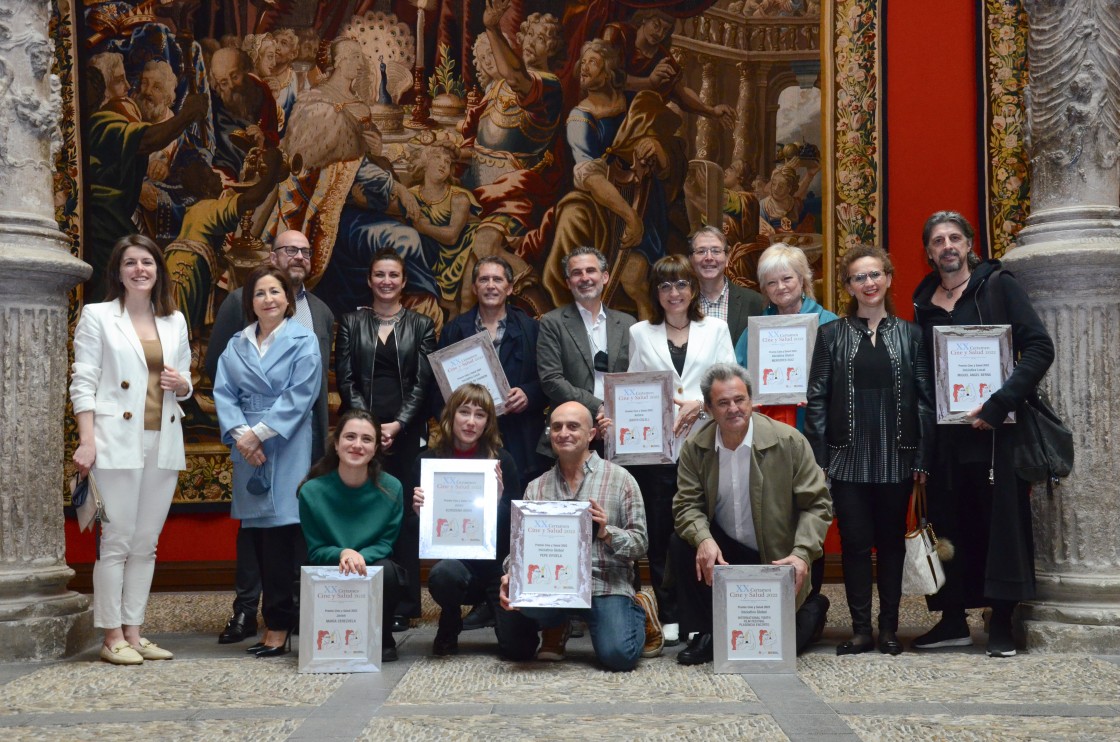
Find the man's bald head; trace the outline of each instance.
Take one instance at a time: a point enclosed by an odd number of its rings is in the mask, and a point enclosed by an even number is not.
[[[304,282],[310,273],[311,265],[311,249],[309,241],[303,233],[297,230],[288,230],[278,234],[273,243],[273,247],[270,256],[270,262],[286,274],[298,294],[302,288]]]
[[[586,456],[590,443],[594,439],[595,429],[593,417],[587,407],[580,402],[572,401],[557,406],[550,415],[549,432],[550,440],[554,451],[561,462],[572,462],[581,460]]]

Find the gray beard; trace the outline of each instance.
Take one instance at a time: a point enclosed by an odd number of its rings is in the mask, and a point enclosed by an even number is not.
[[[150,123],[159,123],[166,119],[170,113],[169,107],[158,101],[146,96],[140,96],[136,101],[141,113],[143,121]]]

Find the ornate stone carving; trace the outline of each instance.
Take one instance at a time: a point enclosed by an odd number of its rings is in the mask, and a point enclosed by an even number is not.
[[[1120,14],[1120,0],[1024,0],[1024,6],[1029,14],[1031,29],[1028,46],[1030,73],[1027,128],[1032,155],[1033,178],[1031,195],[1034,212],[1066,206],[1117,205],[1120,191],[1116,168],[1120,147]]]

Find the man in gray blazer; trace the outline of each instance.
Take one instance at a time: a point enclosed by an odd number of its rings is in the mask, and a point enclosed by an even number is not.
[[[747,327],[749,317],[762,315],[767,303],[765,298],[758,292],[740,286],[730,281],[725,273],[729,257],[729,251],[726,237],[720,228],[712,225],[705,225],[696,230],[690,237],[689,260],[698,277],[701,289],[700,305],[705,315],[722,319],[727,323],[733,346]]]
[[[312,411],[312,462],[323,455],[329,415],[327,369],[331,367],[330,357],[335,317],[324,302],[305,289],[304,282],[311,270],[311,248],[308,239],[299,231],[289,230],[275,237],[269,262],[287,275],[296,295],[296,313],[293,319],[312,330],[319,342],[323,372],[319,396]],[[239,529],[237,541],[236,595],[233,607],[233,614],[219,638],[219,643],[234,643],[257,634],[256,617],[261,588],[259,569],[251,540]],[[206,353],[205,368],[212,381],[215,377],[219,358],[234,334],[247,326],[241,308],[242,288],[236,288],[222,303],[211,332]]]
[[[603,434],[603,377],[605,373],[627,372],[629,362],[629,328],[637,321],[628,314],[606,308],[601,299],[609,279],[607,259],[600,251],[592,247],[579,247],[568,254],[562,261],[563,271],[575,301],[548,313],[541,318],[537,354],[537,365],[543,391],[553,408],[569,401],[578,401],[589,409]],[[550,446],[545,435],[537,451],[552,457]]]

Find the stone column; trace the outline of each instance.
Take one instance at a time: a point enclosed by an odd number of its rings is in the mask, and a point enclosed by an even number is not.
[[[1120,176],[1117,166],[1120,110],[1120,0],[1089,0],[1072,4],[1061,0],[1027,0],[1024,4],[1030,16],[1028,122],[1032,158],[1031,217],[1004,262],[1026,286],[1056,345],[1056,359],[1043,383],[1058,411],[1075,434],[1076,459],[1073,473],[1051,498],[1042,487],[1033,491],[1038,599],[1023,606],[1025,636],[1032,651],[1120,653],[1120,501],[1117,497],[1120,463],[1115,454],[1116,419],[1120,419],[1120,396],[1115,369],[1120,352]]]
[[[55,220],[52,187],[53,155],[61,141],[58,124],[61,116],[60,81],[50,71],[54,48],[48,36],[48,3],[14,0],[0,14],[0,358],[0,542],[0,660],[50,659],[85,649],[92,636],[92,618],[86,597],[66,589],[73,572],[66,564],[62,506],[63,478],[63,425],[68,377],[68,290],[90,274],[90,267],[72,256]]]
[[[718,122],[706,117],[697,117],[697,146],[696,159],[709,160],[713,159],[715,152],[715,133],[718,128]],[[709,57],[705,56],[701,63],[701,87],[698,94],[703,103],[709,106],[713,105],[714,98],[715,72],[715,62]]]
[[[750,129],[752,97],[753,88],[752,81],[752,74],[753,66],[747,62],[740,62],[735,66],[739,74],[738,87],[738,98],[736,102],[736,115],[735,132],[732,158],[747,163],[752,163],[748,153],[748,141],[754,138]],[[746,182],[745,186],[750,187]]]

